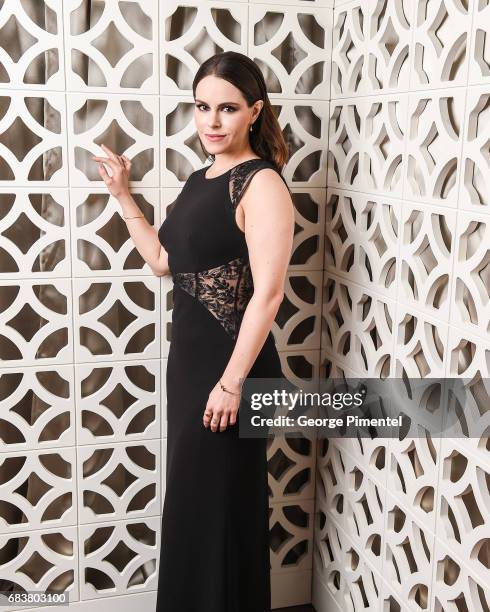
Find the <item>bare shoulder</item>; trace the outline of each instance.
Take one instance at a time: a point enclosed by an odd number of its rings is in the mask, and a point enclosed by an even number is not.
[[[290,192],[283,178],[278,171],[271,167],[263,167],[256,172],[251,179],[248,187],[243,196],[242,202],[245,208],[249,208],[251,202],[263,203],[264,201],[281,203],[291,203],[291,197]]]

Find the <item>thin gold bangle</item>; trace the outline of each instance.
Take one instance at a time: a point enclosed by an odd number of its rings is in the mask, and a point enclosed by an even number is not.
[[[123,218],[126,220],[138,218],[144,218],[144,215],[131,217],[125,217],[123,214]]]
[[[223,391],[233,395],[240,396],[241,394],[241,392],[237,393],[231,391],[225,388],[226,387],[222,384],[221,379],[219,381],[221,388]]]

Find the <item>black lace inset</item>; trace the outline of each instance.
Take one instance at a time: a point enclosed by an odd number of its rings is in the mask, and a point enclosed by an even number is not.
[[[244,312],[253,292],[253,280],[248,259],[240,257],[211,269],[194,273],[190,272],[175,273],[173,277],[174,283],[201,302],[222,325],[232,338],[236,339]]]
[[[258,170],[268,167],[273,167],[270,161],[259,158],[255,158],[246,161],[233,168],[230,173],[229,189],[231,202],[234,210],[237,207],[241,198],[252,178]]]

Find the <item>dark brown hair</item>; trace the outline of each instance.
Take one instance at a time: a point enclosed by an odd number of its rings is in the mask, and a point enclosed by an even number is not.
[[[249,135],[251,147],[258,156],[275,164],[280,171],[289,159],[288,148],[268,97],[265,81],[262,72],[255,62],[245,55],[237,52],[229,51],[211,56],[200,66],[194,78],[192,87],[194,98],[197,85],[202,78],[211,75],[224,79],[231,83],[241,91],[250,108],[256,100],[263,100],[264,104],[257,118]],[[201,141],[201,147],[207,156],[213,158],[206,150]]]

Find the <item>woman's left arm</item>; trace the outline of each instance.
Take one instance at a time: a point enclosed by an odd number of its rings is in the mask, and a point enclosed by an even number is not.
[[[239,395],[241,384],[248,374],[266,340],[284,296],[285,279],[291,255],[294,233],[294,208],[289,191],[279,174],[274,169],[263,169],[255,174],[241,199],[241,203],[245,216],[245,236],[248,248],[250,265],[253,279],[254,291],[245,310],[233,352],[221,378],[222,386],[238,395],[233,395],[222,390],[219,381],[210,393],[203,417],[204,426],[211,424],[212,431],[223,431],[229,424],[234,425],[240,401]]]

